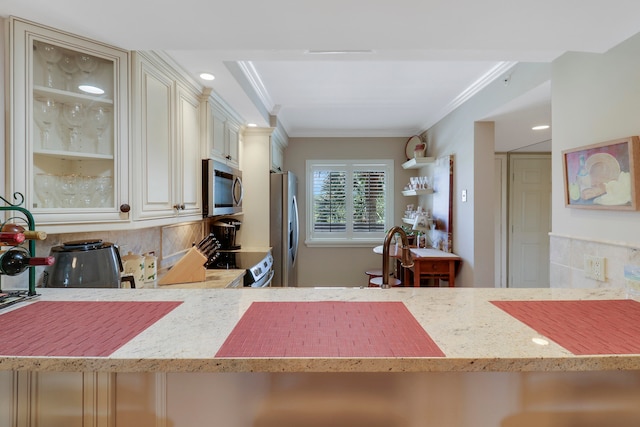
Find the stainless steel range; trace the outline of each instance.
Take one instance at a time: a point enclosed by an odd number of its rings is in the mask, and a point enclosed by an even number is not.
[[[270,252],[256,252],[226,251],[220,250],[217,252],[218,256],[213,260],[204,265],[209,269],[241,269],[246,270],[243,283],[245,287],[265,287],[270,286],[274,274],[273,267],[273,258]]]

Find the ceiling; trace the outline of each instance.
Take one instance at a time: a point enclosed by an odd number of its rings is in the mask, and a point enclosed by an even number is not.
[[[594,0],[483,1],[407,0],[326,0],[314,2],[295,0],[247,1],[163,0],[0,0],[0,14],[20,17],[131,50],[164,50],[196,78],[203,70],[213,73],[217,78],[208,84],[248,122],[269,126],[269,115],[275,115],[289,136],[408,136],[425,130],[517,62],[550,62],[566,51],[604,52],[639,31],[640,2],[636,0],[611,0],[606,3]],[[550,139],[550,131],[531,135],[530,128],[540,120],[551,121],[550,90],[548,83],[484,119],[496,120],[497,151],[506,151]]]

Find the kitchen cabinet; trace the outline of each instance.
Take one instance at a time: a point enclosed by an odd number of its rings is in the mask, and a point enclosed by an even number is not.
[[[221,104],[213,95],[209,89],[205,89],[203,107],[206,116],[203,120],[204,126],[202,132],[205,138],[205,144],[208,157],[222,162],[234,168],[239,168],[239,159],[240,121],[231,116],[221,105]]]
[[[277,127],[272,134],[270,139],[271,149],[271,170],[274,172],[284,172],[284,149],[286,145],[286,141]]]
[[[134,52],[132,57],[133,67],[132,71],[133,107],[132,133],[135,141],[133,149],[134,171],[134,197],[139,203],[134,206],[134,216],[136,220],[143,220],[163,218],[196,219],[201,218],[201,162],[202,155],[201,144],[201,99],[197,88],[188,82],[183,81],[167,59],[155,52]]]
[[[7,22],[8,30],[8,93],[6,110],[8,114],[7,193],[21,192],[25,197],[25,206],[29,208],[39,226],[72,224],[77,231],[83,223],[113,223],[129,221],[129,202],[128,75],[129,57],[128,52],[100,43],[15,18],[9,18]]]

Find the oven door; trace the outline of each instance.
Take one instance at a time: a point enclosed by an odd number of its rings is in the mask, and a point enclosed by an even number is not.
[[[251,284],[251,287],[254,288],[265,287],[269,287],[272,281],[274,274],[274,270],[270,270],[270,272],[257,281]]]

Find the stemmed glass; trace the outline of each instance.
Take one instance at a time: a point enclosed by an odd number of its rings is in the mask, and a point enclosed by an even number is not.
[[[94,206],[105,207],[109,207],[112,205],[113,187],[113,178],[109,176],[99,176],[95,178],[95,201]]]
[[[59,177],[58,183],[61,195],[60,202],[61,206],[65,208],[73,208],[78,206],[77,194],[78,192],[78,175],[71,174],[69,175],[64,175]]]
[[[37,173],[35,177],[34,183],[35,191],[41,204],[41,208],[49,208],[54,206],[52,194],[54,190],[55,184],[55,176],[43,173]]]
[[[43,149],[50,149],[51,147],[49,135],[50,130],[53,124],[57,119],[59,111],[58,104],[53,99],[47,98],[36,99],[34,103],[34,118],[41,131],[41,145]]]
[[[81,103],[73,103],[71,104],[64,104],[63,113],[64,118],[69,127],[68,129],[69,133],[68,146],[69,151],[81,151],[81,139],[79,129],[83,124],[86,118],[86,110]]]
[[[79,53],[75,56],[75,60],[78,67],[82,72],[82,76],[80,80],[80,84],[79,89],[85,92],[95,93],[96,90],[100,91],[101,89],[96,87],[96,86],[92,81],[92,73],[95,72],[99,64],[97,58],[87,54]]]
[[[39,41],[35,41],[34,44],[37,54],[46,62],[46,67],[45,86],[52,88],[54,87],[53,72],[53,67],[62,57],[62,53],[61,49],[52,45]]]
[[[69,52],[64,52],[61,59],[58,63],[59,68],[65,73],[66,80],[65,81],[65,90],[70,91],[74,91],[74,88],[72,86],[73,74],[79,70],[74,54]]]
[[[104,146],[103,135],[109,124],[110,118],[110,110],[105,107],[101,106],[96,106],[90,109],[89,116],[89,121],[95,130],[97,138],[96,141],[96,153],[100,153],[107,154],[108,148]]]
[[[89,208],[93,206],[93,201],[95,185],[95,177],[89,176],[77,176],[77,185],[79,196],[79,207]]]

